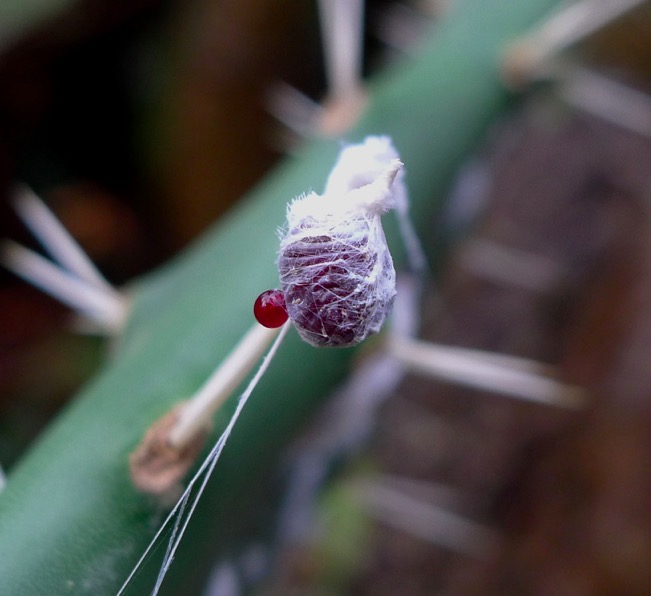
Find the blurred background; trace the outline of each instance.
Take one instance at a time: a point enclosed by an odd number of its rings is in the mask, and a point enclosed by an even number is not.
[[[259,594],[648,594],[651,580],[651,225],[649,214],[651,177],[651,8],[644,4],[600,30],[571,50],[572,68],[558,81],[538,83],[491,132],[460,172],[445,213],[432,226],[432,234],[447,240],[472,217],[472,232],[453,242],[446,266],[430,290],[421,315],[424,339],[526,357],[559,367],[565,380],[590,390],[589,407],[570,413],[410,376],[387,402],[369,446],[345,465],[341,477],[323,494],[314,528],[297,549],[288,548]],[[288,151],[297,141],[269,112],[270,95],[284,81],[317,101],[324,97],[325,81],[316,3],[299,0],[167,0],[3,0],[0,13],[0,235],[37,247],[10,207],[15,183],[26,182],[44,199],[113,284],[120,285],[158,265],[196,238]],[[70,332],[69,311],[6,272],[0,271],[0,463],[8,469],[76,389],[100,366],[106,346],[101,339]],[[406,60],[450,2],[368,0],[366,11],[365,63],[369,74],[396,60]],[[488,555],[462,552],[396,521],[397,514],[352,496],[362,491],[388,487],[399,495],[398,510],[426,501],[473,516],[491,531]]]

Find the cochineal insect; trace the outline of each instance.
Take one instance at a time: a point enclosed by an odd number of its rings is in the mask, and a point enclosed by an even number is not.
[[[390,209],[406,207],[406,193],[402,176],[402,163],[388,136],[369,136],[361,143],[343,148],[329,177],[323,195],[312,192],[296,199],[287,206],[287,228],[282,232],[278,260],[281,290],[267,290],[256,299],[254,311],[257,320],[264,326],[276,328],[286,321],[279,309],[284,309],[302,338],[311,345],[318,347],[345,347],[354,346],[379,330],[390,312],[395,295],[395,271],[381,223],[381,215]]]

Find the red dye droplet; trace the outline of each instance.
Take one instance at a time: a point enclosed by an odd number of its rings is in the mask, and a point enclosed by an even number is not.
[[[266,328],[276,328],[282,326],[288,319],[286,308],[284,295],[282,291],[278,289],[272,289],[264,292],[257,298],[254,304],[254,315],[257,321]]]

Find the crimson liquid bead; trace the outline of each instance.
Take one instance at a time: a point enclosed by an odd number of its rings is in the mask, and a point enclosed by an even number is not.
[[[266,291],[259,295],[254,304],[254,315],[257,321],[266,328],[277,328],[282,326],[288,318],[283,291],[276,289]]]

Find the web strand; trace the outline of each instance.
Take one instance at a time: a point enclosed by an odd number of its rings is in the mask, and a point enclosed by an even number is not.
[[[116,595],[121,596],[124,592],[146,560],[167,526],[174,520],[174,525],[154,588],[151,592],[152,596],[157,594],[170,567],[177,549],[198,503],[235,425],[250,396],[268,369],[280,345],[291,325],[289,321],[283,325],[280,332],[264,358],[259,368],[240,397],[236,408],[227,426],[187,486],[185,490],[155,535]],[[195,484],[204,477],[195,495],[191,497]],[[185,511],[189,502],[191,507]]]

